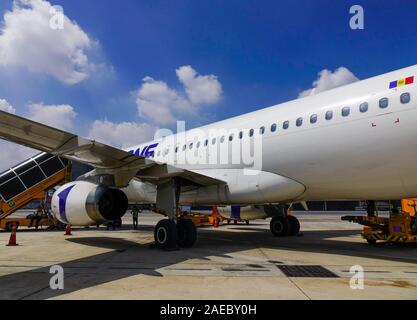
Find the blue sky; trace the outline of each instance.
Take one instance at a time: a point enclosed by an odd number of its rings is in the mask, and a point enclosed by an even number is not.
[[[134,93],[141,87],[143,78],[149,76],[166,84],[181,95],[187,96],[175,72],[178,67],[189,65],[201,75],[215,75],[222,88],[221,96],[214,102],[196,108],[195,114],[182,113],[190,127],[226,118],[296,98],[300,92],[311,87],[319,72],[324,69],[334,70],[342,65],[361,79],[417,63],[417,2],[402,0],[374,1],[310,0],[285,1],[197,0],[150,1],[128,0],[115,1],[105,0],[53,0],[51,5],[62,5],[66,16],[80,27],[96,45],[85,53],[90,61],[101,66],[98,71],[90,72],[88,78],[75,84],[64,83],[55,77],[20,65],[0,65],[0,99],[4,99],[21,114],[25,114],[28,104],[71,105],[77,114],[73,130],[86,136],[93,121],[106,119],[114,123],[127,122],[148,123],[155,126],[161,125],[139,115]],[[349,8],[354,4],[361,4],[365,11],[365,29],[352,31],[349,27]],[[0,5],[0,24],[4,27],[3,14],[12,9],[12,0],[1,0]]]

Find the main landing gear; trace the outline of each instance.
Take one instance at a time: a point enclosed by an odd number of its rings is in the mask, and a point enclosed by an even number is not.
[[[180,191],[180,182],[173,179],[157,186],[157,197],[156,206],[158,210],[167,215],[168,219],[164,219],[159,221],[156,226],[154,232],[155,246],[162,249],[171,250],[177,249],[178,247],[189,248],[193,246],[197,239],[197,230],[192,220],[184,218],[176,219],[176,215]]]
[[[279,206],[278,208],[279,214],[272,217],[270,224],[270,229],[273,235],[279,237],[291,236],[295,236],[299,234],[300,228],[300,224],[298,219],[294,216],[287,214],[288,209],[284,206]]]
[[[273,235],[279,237],[291,236],[295,236],[299,234],[300,228],[300,224],[297,218],[293,216],[286,216],[288,217],[280,216],[274,216],[271,221],[270,224],[270,229]]]
[[[175,249],[179,247],[184,248],[188,248],[192,247],[195,243],[197,239],[197,230],[192,220],[186,219],[180,219],[176,221],[168,219],[164,219],[159,221],[155,228],[154,233],[155,243],[156,247],[163,249]]]

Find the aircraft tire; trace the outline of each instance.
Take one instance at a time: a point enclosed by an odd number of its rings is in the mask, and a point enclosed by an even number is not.
[[[191,248],[195,243],[197,239],[197,230],[192,220],[188,219],[180,219],[177,223],[177,243],[179,247],[186,248]]]
[[[373,246],[376,245],[376,240],[372,239],[368,239],[366,240],[368,244]]]
[[[298,235],[298,234],[300,230],[300,225],[299,220],[295,217],[291,215],[292,216],[288,216],[287,218],[290,224],[290,230],[289,234],[290,236],[294,236]]]
[[[156,247],[162,249],[172,249],[176,248],[178,235],[177,234],[177,228],[176,224],[173,220],[167,219],[163,219],[158,222],[154,230],[154,234],[155,244]]]
[[[288,219],[284,217],[279,216],[275,216],[271,219],[270,226],[270,230],[274,236],[279,237],[284,237],[289,235],[290,229],[290,223]]]

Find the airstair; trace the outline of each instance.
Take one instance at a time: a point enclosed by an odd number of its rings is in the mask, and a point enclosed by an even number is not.
[[[71,164],[68,160],[46,153],[41,153],[0,174],[0,220],[5,218],[17,210],[23,207],[32,201],[38,199],[43,199],[46,191],[56,186],[64,183],[70,181],[71,177]]]

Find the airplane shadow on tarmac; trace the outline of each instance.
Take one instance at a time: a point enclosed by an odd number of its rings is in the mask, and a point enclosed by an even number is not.
[[[75,236],[66,240],[84,246],[103,248],[111,251],[65,262],[61,264],[65,272],[65,290],[50,290],[49,281],[52,276],[49,272],[50,266],[30,270],[7,275],[0,276],[0,299],[47,299],[117,280],[137,275],[144,275],[160,277],[159,269],[177,264],[192,259],[210,260],[210,257],[224,257],[231,258],[231,254],[258,248],[330,254],[417,263],[417,248],[406,246],[394,246],[383,244],[369,247],[366,243],[341,240],[336,238],[358,235],[359,231],[355,230],[343,230],[305,231],[302,236],[296,237],[276,238],[271,235],[268,230],[237,225],[230,228],[245,232],[238,232],[222,231],[221,228],[215,230],[199,229],[199,237],[195,247],[188,249],[165,251],[149,247],[150,243],[142,244],[118,238],[106,237],[89,237]],[[147,227],[141,226],[139,231],[154,230],[151,226]],[[264,261],[277,264],[284,263],[279,261]],[[82,235],[82,228],[76,234]]]

